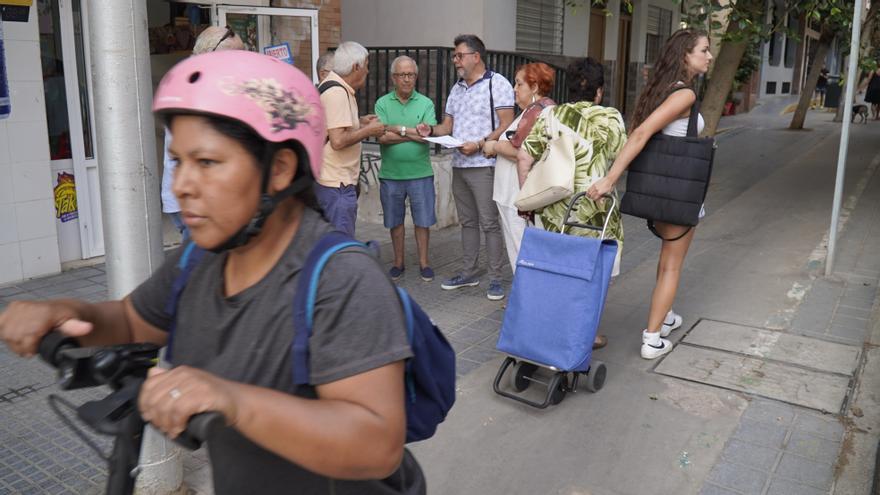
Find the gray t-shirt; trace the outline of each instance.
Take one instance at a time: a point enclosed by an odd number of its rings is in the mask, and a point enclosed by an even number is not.
[[[306,209],[295,237],[278,263],[261,281],[231,297],[224,297],[223,269],[227,255],[207,253],[193,271],[179,302],[172,360],[175,365],[188,365],[205,370],[223,378],[291,393],[298,392],[292,380],[293,300],[299,273],[311,248],[332,227],[312,210]],[[376,261],[363,250],[351,249],[334,254],[321,273],[315,306],[313,334],[310,339],[310,383],[314,386],[335,381],[411,357],[402,309],[394,288]],[[310,472],[258,446],[231,428],[226,428],[208,443],[217,494],[249,493],[354,494],[386,494],[409,493],[403,486],[424,484],[419,466],[408,452],[399,471],[386,480],[353,482],[334,480]],[[166,308],[173,284],[179,273],[178,262],[183,250],[178,250],[169,256],[157,272],[131,294],[131,300],[139,315],[157,328],[168,329],[171,322]]]

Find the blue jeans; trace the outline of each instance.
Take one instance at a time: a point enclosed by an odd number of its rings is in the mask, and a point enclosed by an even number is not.
[[[358,203],[355,185],[341,185],[338,187],[327,187],[317,183],[314,183],[314,191],[318,202],[328,220],[336,229],[354,237]]]
[[[436,223],[434,180],[433,176],[423,178],[407,180],[380,179],[380,198],[383,210],[384,224],[385,228],[392,229],[404,223],[406,198],[409,197],[411,213],[415,227],[429,228]]]

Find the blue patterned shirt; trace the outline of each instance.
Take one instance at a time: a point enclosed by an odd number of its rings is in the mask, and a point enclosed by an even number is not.
[[[463,80],[459,80],[452,89],[447,99],[445,113],[453,118],[452,136],[463,141],[477,142],[493,132],[500,123],[496,111],[500,109],[512,109],[514,105],[514,91],[508,80],[500,74],[487,70],[483,77],[470,86]],[[478,152],[468,157],[457,150],[453,155],[452,167],[467,168],[495,166],[495,158],[486,158]],[[494,109],[490,109],[490,80]]]

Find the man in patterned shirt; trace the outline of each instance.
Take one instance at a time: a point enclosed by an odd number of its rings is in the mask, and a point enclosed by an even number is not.
[[[460,35],[455,38],[453,60],[459,79],[448,95],[443,122],[437,126],[419,125],[418,130],[421,136],[451,135],[465,143],[453,154],[453,193],[462,230],[462,269],[458,274],[442,283],[441,287],[446,290],[479,285],[478,256],[480,245],[480,230],[485,234],[489,281],[487,296],[490,300],[502,300],[505,294],[501,281],[501,270],[504,260],[504,249],[497,208],[493,200],[494,170],[495,158],[484,157],[481,152],[486,140],[496,140],[514,119],[514,91],[508,80],[501,75],[487,69],[485,64],[486,50],[482,41],[476,35]]]

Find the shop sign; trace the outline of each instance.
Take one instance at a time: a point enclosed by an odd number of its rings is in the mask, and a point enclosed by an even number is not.
[[[263,53],[292,65],[294,64],[294,60],[291,54],[290,45],[286,42],[277,45],[267,46],[263,48]]]
[[[290,45],[286,42],[279,45],[274,45],[263,48],[263,54],[276,58],[293,66],[293,55],[290,54]]]
[[[78,218],[77,200],[74,175],[64,172],[58,173],[56,184],[54,188],[54,199],[56,211],[56,218],[64,223]]]

